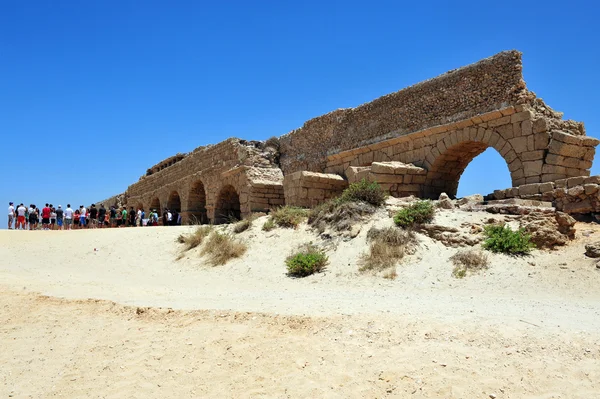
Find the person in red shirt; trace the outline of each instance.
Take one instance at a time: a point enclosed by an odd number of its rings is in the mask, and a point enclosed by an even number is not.
[[[48,203],[46,203],[44,208],[42,210],[42,224],[43,230],[49,230],[49,229],[51,210]]]

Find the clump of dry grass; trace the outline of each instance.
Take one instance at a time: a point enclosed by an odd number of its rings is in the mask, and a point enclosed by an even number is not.
[[[488,267],[489,262],[488,255],[478,250],[464,250],[458,252],[449,258],[455,266],[453,270],[452,275],[457,278],[465,278],[468,272],[476,272]]]
[[[367,239],[370,243],[369,252],[362,255],[359,261],[359,271],[364,272],[370,271],[377,272],[392,269],[387,271],[384,277],[389,278],[395,278],[395,266],[397,262],[403,258],[406,253],[413,253],[416,243],[416,236],[412,231],[399,229],[394,227],[389,227],[383,229],[371,228],[367,235]]]
[[[205,225],[197,227],[191,234],[186,235],[182,234],[178,236],[176,240],[178,243],[185,244],[184,250],[188,251],[202,244],[205,238],[210,234],[214,227]]]
[[[230,259],[242,257],[247,250],[247,245],[244,243],[234,238],[229,234],[213,231],[209,236],[202,250],[202,255],[206,255],[210,264],[214,266],[226,264]]]
[[[365,215],[373,214],[376,211],[376,207],[368,203],[360,201],[352,202],[353,201],[344,202],[334,199],[322,204],[311,210],[308,219],[308,223],[322,233],[328,226],[337,231],[343,231],[348,230]]]
[[[268,231],[266,232],[273,230],[276,226],[274,222],[270,217],[263,225],[262,228],[263,231]]]
[[[283,206],[272,211],[270,215],[270,219],[274,225],[281,227],[288,228],[297,228],[298,225],[308,217],[309,212],[307,209],[293,206]]]
[[[235,223],[233,227],[233,232],[237,234],[247,230],[252,226],[253,218],[250,217]]]

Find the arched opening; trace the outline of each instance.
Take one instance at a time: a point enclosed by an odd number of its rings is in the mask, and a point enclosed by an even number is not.
[[[239,196],[234,187],[230,185],[222,187],[218,197],[215,215],[215,224],[227,223],[236,220],[240,220],[241,216]]]
[[[196,181],[192,186],[189,195],[188,199],[187,210],[189,213],[189,224],[205,224],[209,222],[207,214],[206,205],[206,195],[204,186],[201,181]]]
[[[181,202],[180,197],[177,191],[172,191],[168,198],[167,204],[167,208],[172,211],[176,211],[178,214],[181,210]]]
[[[161,207],[160,201],[158,198],[154,198],[151,202],[150,205],[150,209],[148,209],[153,211],[156,210],[156,212],[160,214],[162,210]]]
[[[462,174],[460,178],[457,194],[458,198],[470,195],[477,194],[485,195],[493,192],[493,190],[511,187],[512,183],[510,173],[505,161],[499,153],[494,149],[488,148],[481,154],[473,159],[468,165]]]
[[[465,141],[449,148],[436,158],[428,171],[423,193],[426,198],[437,199],[443,191],[452,198],[456,197],[461,176],[473,159],[487,150],[489,146],[486,142],[472,141]],[[491,168],[491,165],[483,165],[486,180],[500,186],[500,182],[495,181],[495,176],[498,171]],[[482,189],[475,190],[482,194],[488,194]],[[499,156],[496,151],[491,149],[487,152],[495,153]],[[506,160],[503,159],[504,165],[507,165]]]

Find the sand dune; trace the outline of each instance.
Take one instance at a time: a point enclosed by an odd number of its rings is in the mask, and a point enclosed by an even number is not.
[[[590,225],[578,224],[578,239],[559,251],[536,251],[529,259],[492,255],[490,270],[461,280],[453,279],[448,259],[456,250],[422,236],[418,252],[399,266],[396,281],[358,274],[356,260],[366,248],[367,224],[355,239],[332,239],[328,248],[331,263],[326,272],[303,279],[287,278],[283,261],[295,246],[319,238],[304,226],[297,230],[260,231],[261,219],[249,230],[239,235],[251,248],[243,258],[220,267],[207,267],[196,250],[179,259],[175,238],[189,227],[98,230],[63,232],[0,231],[0,395],[18,397],[363,397],[486,398],[590,398],[600,392],[600,273],[583,254],[584,243],[600,238],[600,229]],[[455,224],[476,216],[462,212],[446,212],[437,218]],[[382,216],[368,223],[381,225],[390,222]]]

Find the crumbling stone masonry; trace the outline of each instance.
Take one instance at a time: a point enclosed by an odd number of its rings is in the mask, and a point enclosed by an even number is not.
[[[216,145],[201,147],[188,154],[178,154],[148,169],[147,174],[127,189],[123,196],[127,205],[181,210],[185,221],[220,222],[230,217],[240,218],[253,211],[265,211],[283,204],[313,206],[339,194],[349,183],[364,178],[378,182],[394,196],[416,195],[435,199],[443,192],[455,197],[461,175],[472,159],[491,146],[506,160],[514,187],[553,183],[574,177],[588,177],[599,140],[586,136],[583,123],[562,119],[562,114],[553,110],[527,88],[522,76],[521,53],[508,51],[380,98],[352,109],[340,109],[308,121],[301,127],[277,139],[259,142],[230,139]]]

